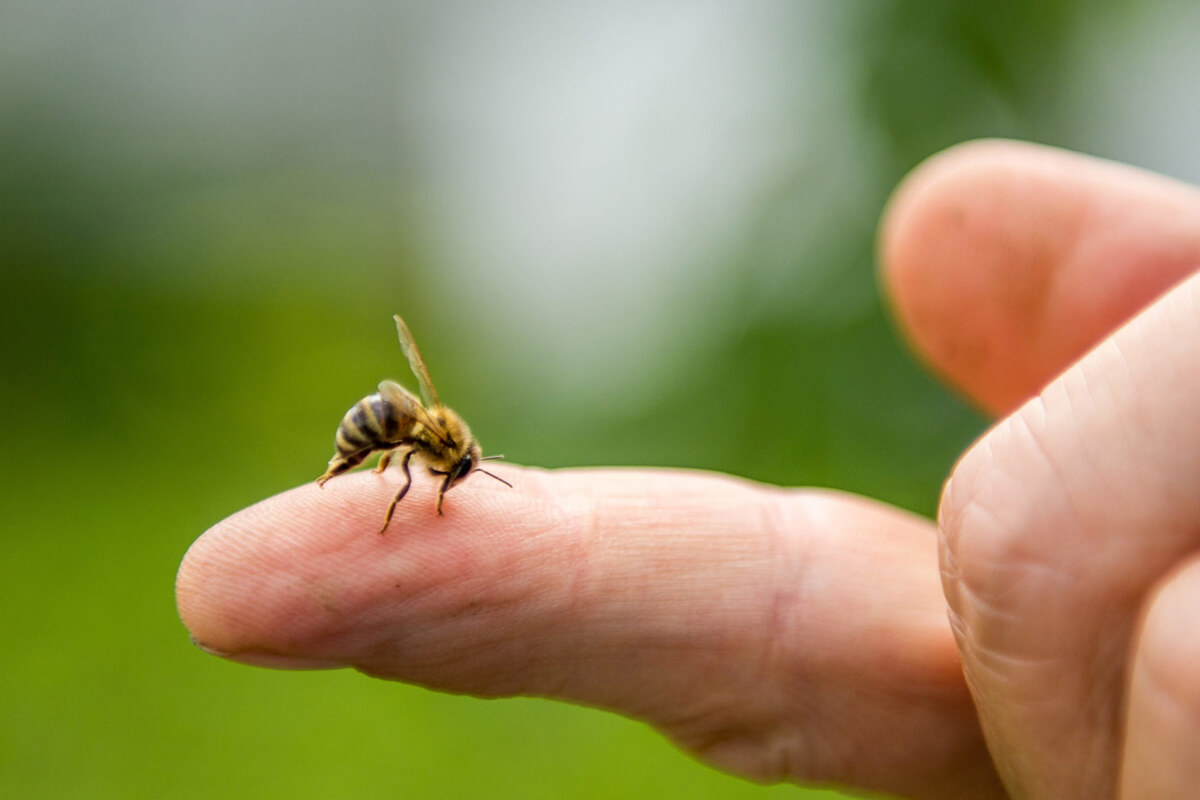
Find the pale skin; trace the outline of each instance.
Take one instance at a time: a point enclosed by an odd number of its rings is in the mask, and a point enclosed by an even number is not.
[[[1200,267],[1200,192],[1156,176],[1063,152],[1006,141],[963,144],[921,165],[896,191],[881,227],[882,284],[910,343],[932,370],[999,421],[956,464],[942,497],[938,525],[863,497],[824,491],[773,488],[721,475],[665,470],[543,470],[497,465],[514,489],[474,476],[448,494],[443,518],[433,513],[434,482],[418,479],[395,513],[395,536],[377,537],[379,517],[403,476],[365,471],[293,489],[231,516],[204,534],[186,555],[177,582],[178,609],[192,636],[208,650],[247,663],[286,668],[354,667],[373,676],[484,696],[541,695],[606,708],[652,723],[677,744],[716,766],[755,780],[821,782],[915,798],[1192,798],[1200,784],[1200,385],[1200,278],[1186,279]]]

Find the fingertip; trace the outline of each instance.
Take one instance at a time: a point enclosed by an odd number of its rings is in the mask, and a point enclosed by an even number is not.
[[[311,544],[311,527],[305,520],[321,518],[310,515],[322,498],[309,496],[312,486],[303,486],[263,500],[218,522],[196,539],[185,553],[177,573],[175,586],[178,615],[195,643],[206,652],[228,658],[271,646],[270,638],[260,633],[277,622],[269,607],[279,598],[279,577],[296,572]],[[330,487],[322,492],[335,496],[342,493]],[[337,533],[337,519],[328,530]]]
[[[477,478],[447,494],[442,517],[435,512],[438,483],[417,476],[383,536],[378,532],[385,509],[404,479],[366,471],[344,475],[320,488],[310,483],[259,502],[217,523],[194,543],[183,558],[176,579],[177,608],[192,638],[207,652],[244,663],[285,668],[321,668],[343,663],[382,674],[388,670],[377,665],[406,660],[385,651],[422,633],[441,636],[433,620],[481,617],[480,608],[511,603],[528,588],[563,581],[554,571],[522,572],[538,551],[553,550],[543,535],[552,530],[569,533],[560,523],[563,516],[541,470],[505,465],[497,468],[515,487]],[[449,651],[473,649],[471,625],[461,624],[435,646]]]
[[[905,178],[890,199],[880,227],[879,252],[882,280],[902,331],[928,366],[978,406],[1002,414],[1020,405],[1121,323],[1200,265],[1200,196],[1190,187],[1134,168],[1049,147],[1011,141],[985,140],[961,144],[928,159]]]
[[[940,232],[940,228],[931,226],[946,219],[961,224],[963,210],[953,202],[991,173],[1004,170],[1014,164],[1019,165],[1032,156],[1040,155],[1043,148],[1016,141],[997,139],[981,139],[960,143],[926,158],[905,176],[890,196],[881,217],[878,242],[881,268],[888,279],[919,269],[925,233]]]
[[[1067,209],[1052,202],[1051,186],[1062,168],[1056,160],[1068,154],[1024,143],[1000,140],[980,140],[957,145],[924,161],[903,180],[889,201],[880,228],[880,265],[884,287],[899,326],[919,356],[937,374],[985,410],[998,414],[1014,407],[1031,392],[1040,375],[1026,336],[1038,327],[1051,268],[1072,228],[1062,217]],[[1044,200],[1038,208],[1023,198],[1037,194]]]

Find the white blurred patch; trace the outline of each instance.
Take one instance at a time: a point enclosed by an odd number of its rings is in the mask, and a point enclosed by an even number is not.
[[[1072,141],[1086,151],[1148,168],[1200,185],[1200,96],[1196,89],[1196,77],[1200,75],[1200,5],[1188,0],[1166,0],[1138,6],[1138,11],[1090,18],[1091,25],[1080,29],[1068,58],[1068,72],[1057,108],[1061,128],[1070,132]]]
[[[484,12],[469,4],[440,5],[403,34],[400,88],[403,147],[419,155],[417,183],[426,193],[437,268],[484,320],[497,324],[548,380],[580,400],[608,404],[632,385],[649,392],[674,359],[704,357],[704,338],[726,334],[699,317],[722,305],[722,292],[753,300],[763,276],[755,270],[750,286],[728,286],[729,254],[746,245],[747,225],[789,177],[835,126],[849,126],[823,108],[830,84],[845,80],[820,4],[629,2],[582,5],[526,2]],[[787,239],[807,226],[802,216],[780,232]],[[828,205],[829,198],[814,190],[813,209]]]

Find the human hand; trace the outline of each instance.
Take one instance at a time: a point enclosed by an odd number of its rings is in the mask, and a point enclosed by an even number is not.
[[[479,485],[457,496],[445,519],[434,524],[426,485],[398,511],[397,536],[375,537],[378,509],[391,493],[390,482],[367,473],[344,477],[320,493],[309,485],[265,501],[217,525],[193,546],[179,571],[178,600],[184,622],[205,647],[247,662],[281,666],[353,666],[371,674],[479,695],[536,694],[601,706],[650,721],[683,746],[724,768],[758,779],[824,780],[913,797],[1003,797],[978,729],[938,586],[933,526],[869,500],[824,492],[771,489],[716,476],[679,472],[589,471],[545,472],[506,468],[518,488],[512,492]],[[885,242],[893,291],[915,340],[934,366],[983,405],[1003,411],[1048,379],[1090,341],[1056,322],[1092,323],[1096,339],[1139,299],[1127,292],[1110,305],[1082,303],[1047,315],[1028,351],[1006,335],[1032,301],[1052,299],[1045,280],[989,316],[996,299],[985,292],[946,292],[946,268],[1000,282],[1001,253],[1029,240],[1044,257],[1028,276],[1052,276],[1079,250],[1045,248],[1046,220],[1036,215],[977,219],[964,241],[961,216],[928,214],[939,197],[965,199],[987,180],[976,169],[998,155],[979,144],[957,153],[964,182],[937,185],[895,201]],[[972,324],[978,341],[1014,344],[1003,359],[973,360],[948,347]],[[1031,199],[1015,189],[991,211],[1029,209]],[[1083,161],[1064,171],[1085,180],[1094,167]],[[1011,168],[1030,167],[1041,155],[1025,152]],[[1038,185],[1037,198],[1050,202],[1058,195]],[[957,234],[970,248],[942,247]],[[993,698],[982,696],[985,721]]]
[[[894,198],[882,237],[883,261],[900,316],[919,350],[951,382],[992,411],[1007,412],[1048,383],[1045,389],[1003,420],[961,459],[944,491],[939,515],[943,582],[966,673],[995,762],[1012,796],[1027,798],[1195,798],[1200,790],[1200,640],[1195,628],[1200,596],[1200,432],[1200,277],[1187,279],[1057,377],[1062,368],[1153,298],[1200,267],[1200,193],[1121,166],[1027,145],[978,142],[941,155],[912,176]]]

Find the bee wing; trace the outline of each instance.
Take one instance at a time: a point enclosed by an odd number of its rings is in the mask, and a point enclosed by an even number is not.
[[[440,405],[437,395],[427,369],[411,333],[401,317],[394,315],[401,348],[407,359],[411,369],[418,381],[421,394],[426,406],[430,408]]]
[[[448,443],[448,437],[443,426],[437,421],[413,394],[396,382],[389,380],[383,380],[378,387],[379,394],[397,409],[400,413],[417,421],[442,441]]]

